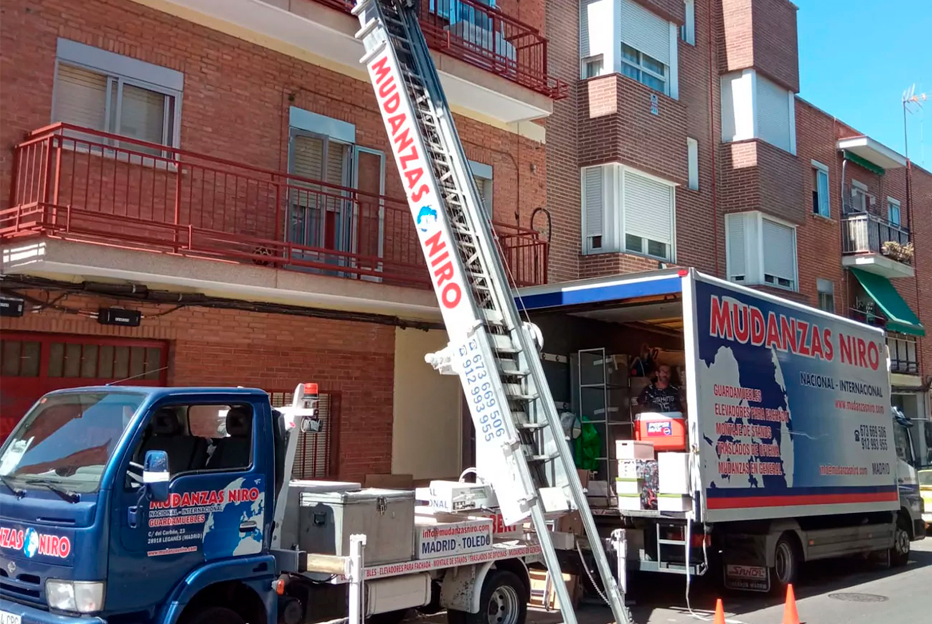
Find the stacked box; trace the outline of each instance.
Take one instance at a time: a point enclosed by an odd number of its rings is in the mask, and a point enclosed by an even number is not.
[[[619,510],[656,509],[656,498],[658,490],[658,461],[651,459],[623,459],[618,462],[618,476],[616,480],[616,490],[619,500]]]
[[[659,491],[664,494],[690,494],[688,462],[689,458],[689,453],[673,452],[658,453]]]

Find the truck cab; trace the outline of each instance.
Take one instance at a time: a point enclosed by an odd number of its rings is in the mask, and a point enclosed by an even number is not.
[[[265,622],[275,610],[275,593],[267,590],[278,573],[269,548],[277,483],[283,478],[279,425],[264,391],[247,389],[98,387],[53,392],[39,399],[0,448],[0,620],[4,624],[86,622],[88,615],[108,621],[195,623],[207,620]]]
[[[896,474],[901,506],[900,518],[907,519],[902,524],[910,526],[898,527],[899,531],[905,529],[910,539],[914,541],[924,539],[926,534],[926,522],[923,517],[929,517],[926,513],[925,502],[921,495],[921,478],[914,452],[915,447],[912,438],[912,431],[913,423],[896,407],[891,407],[894,423],[893,428],[897,458],[897,467]],[[902,549],[902,544],[896,545]]]

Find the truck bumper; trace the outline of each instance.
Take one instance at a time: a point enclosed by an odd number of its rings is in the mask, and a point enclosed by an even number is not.
[[[54,614],[44,610],[14,602],[4,599],[0,599],[0,611],[20,616],[22,624],[106,624],[106,620],[96,617],[62,615]]]

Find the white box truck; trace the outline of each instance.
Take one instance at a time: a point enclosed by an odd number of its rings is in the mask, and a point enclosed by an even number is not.
[[[924,537],[918,488],[898,487],[897,423],[893,417],[884,331],[763,292],[686,270],[661,271],[537,287],[519,291],[518,300],[541,328],[554,398],[578,418],[572,436],[589,427],[602,441],[591,480],[620,481],[617,495],[595,512],[605,537],[622,528],[629,542],[624,555],[627,569],[697,575],[720,569],[730,588],[781,591],[795,579],[801,561],[875,552],[899,566],[908,560],[910,540]],[[686,436],[683,462],[666,456],[653,469],[642,460],[634,486],[652,491],[632,500],[632,480],[622,459],[612,456],[619,440],[635,437],[655,444],[678,429],[654,420],[640,430],[636,419],[638,390],[646,385],[661,352],[682,377]],[[605,364],[604,385],[586,368]]]

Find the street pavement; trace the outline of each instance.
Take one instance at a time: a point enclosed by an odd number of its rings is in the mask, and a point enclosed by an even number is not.
[[[912,544],[913,552],[908,565],[903,568],[883,568],[876,564],[858,559],[844,559],[810,563],[801,567],[799,584],[795,589],[801,624],[932,624],[932,535],[926,539]],[[636,603],[631,606],[635,624],[711,624],[716,598],[723,598],[727,624],[782,624],[784,599],[764,595],[735,592],[722,595],[718,584],[710,579],[698,579],[692,584],[690,604],[693,614],[689,612],[685,598],[685,579],[672,575],[642,575],[631,578],[629,597]],[[605,604],[586,601],[577,610],[578,624],[612,624],[613,618]],[[528,613],[528,624],[560,624],[562,619],[559,613],[531,607]],[[447,624],[443,613],[430,616],[413,616],[414,624]]]
[[[799,586],[795,588],[800,621],[805,624],[932,624],[932,537],[912,544],[913,554],[906,568],[884,568],[866,561],[850,559],[815,562],[802,567]],[[785,600],[756,594],[732,593],[721,595],[716,583],[702,579],[692,585],[690,602],[695,616],[688,612],[685,597],[685,583],[683,579],[671,576],[650,575],[633,579],[629,594],[636,602],[631,608],[635,624],[685,624],[711,621],[717,596],[723,599],[728,624],[781,624]],[[584,603],[576,613],[580,624],[607,624],[613,621],[610,610],[604,606]],[[558,614],[534,609],[527,614],[529,624],[557,624],[563,620]]]

